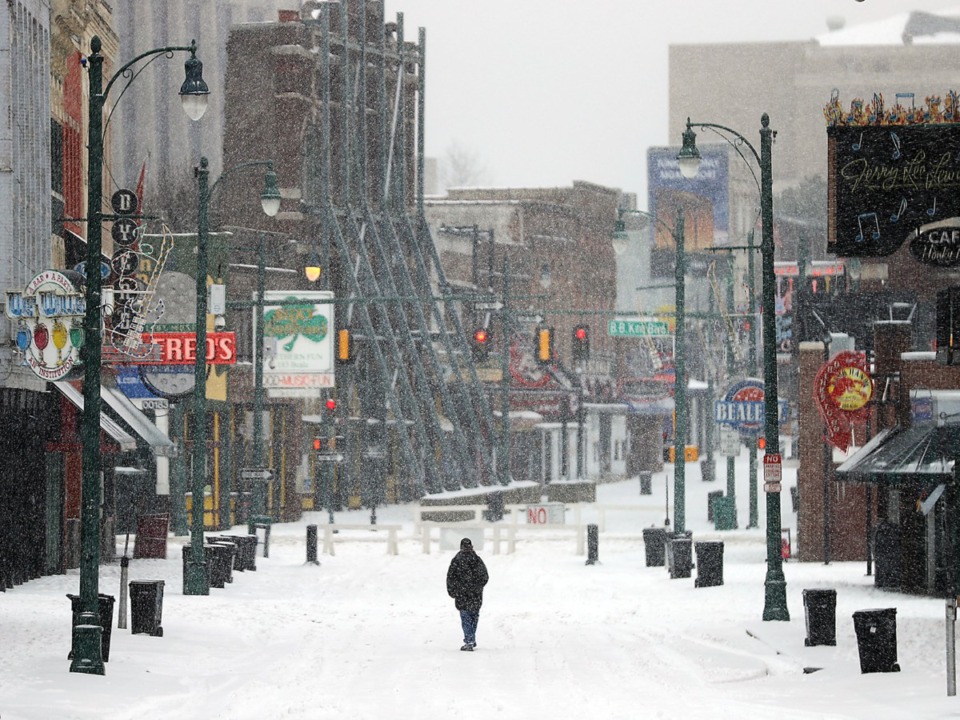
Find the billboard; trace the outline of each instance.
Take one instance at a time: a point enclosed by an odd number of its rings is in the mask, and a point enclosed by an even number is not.
[[[333,293],[329,291],[267,291],[264,295],[264,354],[263,383],[271,397],[318,397],[321,389],[334,387],[334,316]],[[254,323],[258,321],[254,308]]]
[[[673,250],[674,242],[668,227],[674,227],[678,209],[683,209],[685,219],[684,246],[688,253],[697,253],[716,246],[729,245],[729,158],[725,147],[705,145],[700,150],[702,159],[697,177],[688,180],[681,175],[676,157],[679,148],[649,148],[647,155],[648,183],[648,208],[663,224],[657,223],[655,248]]]

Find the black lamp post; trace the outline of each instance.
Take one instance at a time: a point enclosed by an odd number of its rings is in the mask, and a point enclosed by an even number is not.
[[[683,208],[678,208],[675,226],[671,228],[654,214],[639,210],[620,210],[620,214],[629,212],[659,223],[670,233],[674,241],[676,250],[674,287],[675,291],[675,350],[674,355],[675,377],[674,490],[674,532],[679,533],[685,532],[685,453],[688,424],[687,389],[687,379],[685,367],[685,289],[684,284],[686,271],[684,213]],[[622,219],[618,218],[617,227],[612,240],[615,252],[619,255],[626,251],[629,241]]]
[[[129,68],[145,58],[162,55],[172,56],[174,52],[189,52],[190,56],[185,65],[185,80],[180,91],[185,112],[194,121],[204,114],[209,91],[202,77],[202,64],[196,57],[197,44],[159,48],[142,53],[122,66],[103,87],[103,66],[102,41],[95,35],[91,41],[91,54],[86,58],[89,74],[88,129],[88,173],[87,244],[83,357],[84,367],[84,406],[81,418],[82,466],[81,495],[81,548],[79,600],[80,614],[72,632],[72,658],[70,672],[104,675],[98,605],[99,587],[99,511],[102,467],[100,449],[102,311],[101,307],[102,281],[100,270],[102,259],[102,222],[113,217],[102,213],[103,191],[103,113],[106,99],[115,82],[123,76],[128,86],[136,76]]]
[[[279,210],[281,197],[278,189],[272,161],[253,161],[241,163],[222,173],[213,185],[209,185],[208,160],[203,156],[195,171],[198,185],[198,214],[196,299],[196,345],[193,430],[193,465],[191,541],[191,555],[184,568],[184,595],[209,595],[209,586],[204,553],[204,492],[206,476],[206,350],[208,209],[211,196],[222,180],[237,169],[258,166],[267,166],[264,189],[261,194],[261,203],[265,215],[274,216]],[[255,408],[254,427],[254,452],[258,453],[262,444],[257,437],[258,422],[261,422],[262,410]],[[262,376],[255,386],[255,398],[262,396],[256,391],[262,384]],[[264,483],[258,482],[258,491]]]
[[[696,135],[692,127],[712,129],[736,147],[745,146],[750,150],[760,169],[760,192],[762,227],[761,247],[762,279],[762,313],[764,380],[764,430],[765,450],[768,455],[779,455],[778,395],[776,345],[776,322],[773,221],[772,169],[772,144],[775,133],[769,126],[769,116],[765,112],[761,117],[760,152],[741,134],[723,125],[687,121],[678,158],[681,173],[688,178],[695,177],[699,168],[700,154],[696,146]],[[780,541],[781,512],[779,490],[772,492],[768,490],[766,499],[767,519],[767,563],[763,620],[790,620],[786,602],[786,582],[783,574]]]

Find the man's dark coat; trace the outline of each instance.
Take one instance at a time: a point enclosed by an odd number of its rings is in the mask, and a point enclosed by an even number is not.
[[[460,550],[452,560],[447,573],[447,591],[450,597],[455,598],[455,609],[476,612],[480,610],[482,603],[483,589],[488,581],[488,575],[486,567],[482,559],[473,550]]]

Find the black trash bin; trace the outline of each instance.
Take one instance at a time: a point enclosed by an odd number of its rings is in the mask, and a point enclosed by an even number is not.
[[[225,545],[218,543],[213,543],[204,545],[205,557],[207,563],[209,583],[211,587],[223,589],[228,579],[228,573],[230,573],[232,578],[231,568],[232,564],[232,552],[230,548]]]
[[[724,543],[717,541],[699,542],[695,544],[697,575],[695,582],[695,587],[707,587],[723,585],[723,565]]]
[[[855,611],[853,617],[858,644],[861,673],[888,672],[899,672],[900,668],[897,661],[896,608]]]
[[[803,594],[806,628],[805,646],[836,645],[836,591],[828,589],[804,589]]]
[[[671,579],[691,577],[692,563],[692,534],[689,530],[682,533],[671,533],[666,542],[666,563]]]
[[[234,560],[234,569],[240,571],[245,571],[247,570],[256,571],[256,550],[258,543],[258,537],[255,535],[229,535],[224,537],[231,542],[235,543],[237,547],[237,551]]]
[[[161,624],[162,618],[162,606],[164,586],[164,580],[155,580],[151,581],[130,581],[129,586],[129,591],[131,607],[131,634],[148,634],[158,637],[162,637],[163,631]]]
[[[652,494],[652,471],[639,471],[640,491],[640,495],[648,495]]]
[[[647,567],[655,566],[662,567],[665,563],[665,549],[666,531],[664,528],[652,527],[643,529],[643,540],[645,548],[646,562]]]
[[[99,623],[102,629],[101,640],[101,649],[102,659],[105,663],[109,660],[111,636],[115,598],[111,595],[99,594],[98,601]],[[72,626],[78,626],[81,612],[79,595],[67,594],[71,602],[72,614]],[[72,649],[68,654],[68,659],[72,659]]]
[[[487,508],[483,513],[484,519],[490,522],[495,522],[503,519],[504,511],[504,499],[503,492],[499,491],[495,491],[488,494],[486,499],[487,503]]]

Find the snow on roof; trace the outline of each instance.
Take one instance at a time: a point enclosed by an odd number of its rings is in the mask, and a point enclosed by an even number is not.
[[[960,6],[954,8],[940,11],[934,14],[928,13],[901,13],[886,19],[857,25],[819,35],[814,39],[822,46],[885,45],[904,45],[904,34],[909,24],[914,30],[912,44],[945,44],[960,43]],[[928,19],[949,18],[945,25],[952,30],[930,34],[917,32],[917,30],[929,26]]]

